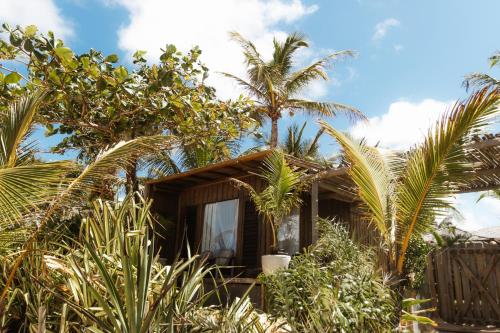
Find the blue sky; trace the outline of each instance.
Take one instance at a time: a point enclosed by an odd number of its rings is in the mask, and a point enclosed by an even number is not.
[[[203,51],[202,58],[213,71],[210,80],[223,97],[236,97],[240,91],[230,82],[217,75],[215,71],[225,71],[243,75],[241,55],[236,45],[228,40],[227,32],[235,29],[254,41],[264,54],[269,54],[272,36],[282,38],[287,32],[298,31],[305,33],[311,42],[310,50],[301,54],[298,60],[299,64],[305,64],[334,50],[350,49],[357,52],[357,57],[337,62],[330,72],[331,81],[313,84],[303,95],[327,101],[331,100],[352,105],[364,112],[370,119],[370,125],[354,125],[342,117],[331,120],[333,125],[391,148],[403,149],[418,141],[423,131],[454,101],[467,95],[461,85],[465,74],[475,71],[487,72],[498,77],[500,73],[488,69],[487,58],[500,47],[498,16],[500,9],[500,0],[443,0],[439,1],[367,0],[336,1],[326,0],[120,0],[1,0],[0,5],[0,21],[23,25],[36,24],[43,31],[50,29],[63,38],[75,51],[80,52],[93,48],[109,53],[117,53],[126,62],[134,50],[141,49],[147,50],[151,61],[155,60],[161,46],[171,42],[184,50],[199,44]],[[456,199],[466,218],[460,225],[469,230],[500,224],[500,203],[488,199],[475,205],[475,195],[464,195]],[[299,116],[286,117],[281,122],[281,129],[293,121],[309,120],[309,135],[315,132],[315,118]],[[321,140],[322,150],[325,154],[333,154],[336,148],[331,139],[325,137]],[[49,146],[55,141],[40,137],[42,146]]]

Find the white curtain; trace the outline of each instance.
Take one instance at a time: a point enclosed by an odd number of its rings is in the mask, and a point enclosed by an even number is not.
[[[216,257],[221,250],[232,250],[236,253],[236,240],[237,230],[238,210],[239,200],[237,199],[219,202],[218,202],[205,205],[204,216],[204,223],[202,247],[202,251],[211,251]]]
[[[283,250],[287,253],[291,255],[298,253],[300,250],[300,212],[298,209],[294,209],[289,216],[285,217],[282,222],[278,231],[278,247]]]

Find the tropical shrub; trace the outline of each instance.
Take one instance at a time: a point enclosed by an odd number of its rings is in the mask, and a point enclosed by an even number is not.
[[[18,331],[56,331],[129,332],[133,333],[146,332],[264,332],[264,327],[247,296],[232,303],[206,307],[205,301],[218,290],[207,291],[204,287],[204,279],[210,279],[215,268],[206,266],[200,258],[193,256],[185,260],[176,260],[169,267],[159,264],[152,217],[149,211],[150,202],[145,202],[136,195],[129,195],[121,202],[94,201],[92,210],[84,214],[79,237],[74,239],[57,238],[33,243],[37,246],[21,264],[9,289],[8,303],[2,318],[2,329],[14,329]],[[0,284],[4,284],[7,274],[0,279]],[[3,273],[10,272],[7,262]]]
[[[272,275],[262,275],[260,278],[266,287],[266,309],[276,318],[285,318],[293,332],[383,332],[391,330],[395,310],[390,289],[374,267],[373,254],[369,249],[362,248],[351,240],[346,229],[333,221],[319,220],[318,225],[320,236],[319,241],[304,253],[293,258],[289,269],[278,272]]]

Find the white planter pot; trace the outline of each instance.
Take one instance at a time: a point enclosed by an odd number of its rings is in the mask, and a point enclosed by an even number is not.
[[[264,255],[261,257],[262,269],[263,273],[266,274],[272,274],[278,270],[283,269],[287,269],[289,265],[290,259],[291,261],[291,256],[278,254],[279,255]]]

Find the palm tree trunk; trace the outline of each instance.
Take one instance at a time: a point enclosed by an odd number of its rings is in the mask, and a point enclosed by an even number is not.
[[[270,144],[270,148],[276,148],[278,144],[278,119],[276,118],[271,118],[271,133]]]

